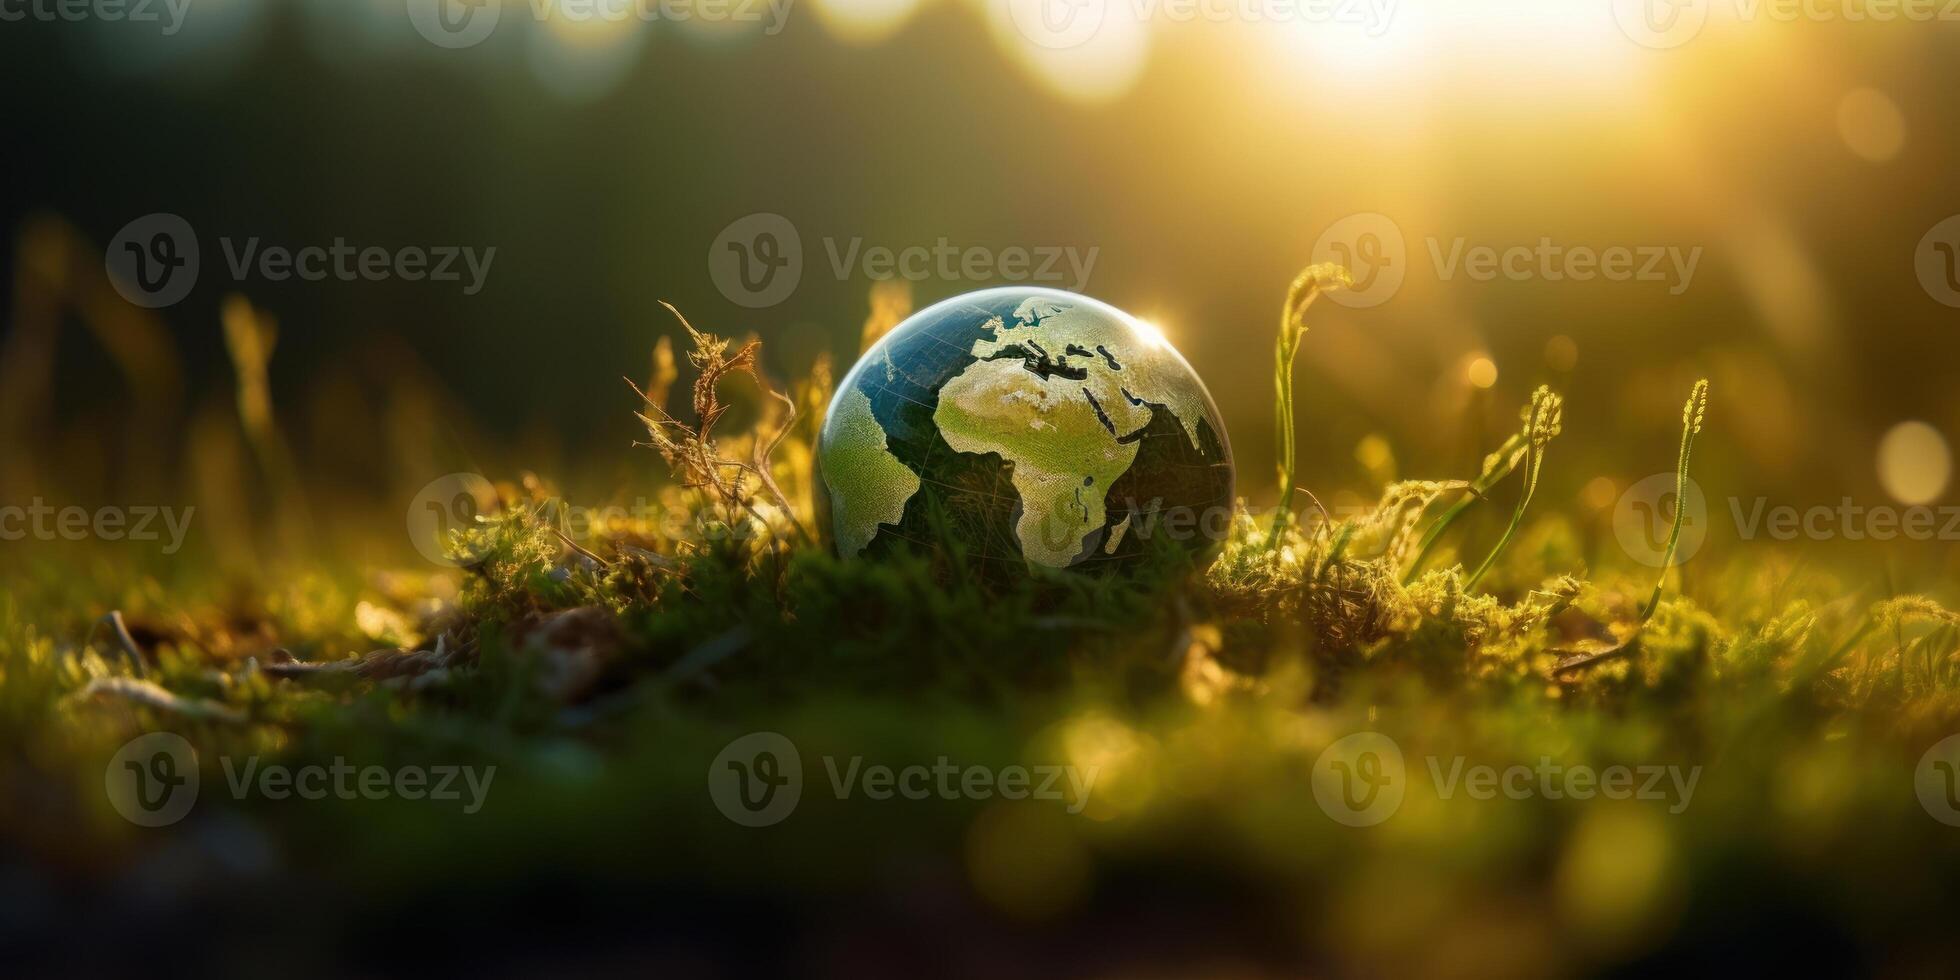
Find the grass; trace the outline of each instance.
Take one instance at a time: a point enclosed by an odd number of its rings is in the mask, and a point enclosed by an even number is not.
[[[1642,614],[1642,623],[1650,618],[1659,605],[1666,581],[1666,570],[1672,566],[1677,553],[1689,491],[1688,468],[1691,460],[1694,437],[1699,433],[1704,422],[1708,398],[1708,382],[1704,380],[1696,383],[1683,409],[1683,429],[1676,473],[1675,508],[1671,517],[1668,539],[1661,558],[1662,573]]]
[[[614,520],[574,545],[557,528],[563,501],[546,480],[500,485],[498,507],[453,542],[468,565],[450,574],[289,573],[241,596],[203,573],[79,560],[10,567],[0,621],[0,794],[10,801],[0,825],[64,885],[122,893],[158,888],[209,943],[285,960],[422,914],[412,941],[450,950],[488,925],[519,935],[578,917],[600,950],[649,937],[694,957],[758,958],[748,929],[772,930],[787,962],[824,953],[839,930],[894,944],[921,927],[964,956],[995,946],[1005,931],[1051,962],[1198,969],[1227,946],[1252,970],[1534,975],[1721,962],[1737,941],[1763,940],[1760,968],[1933,969],[1953,952],[1949,931],[1925,926],[1960,906],[1960,849],[1913,795],[1919,754],[1960,721],[1960,619],[1927,596],[1872,594],[1786,551],[1704,560],[1693,598],[1655,588],[1637,570],[1587,569],[1584,532],[1564,513],[1527,514],[1563,404],[1545,389],[1473,480],[1401,481],[1345,521],[1237,518],[1217,559],[1201,567],[1167,551],[1130,575],[976,574],[956,548],[919,549],[879,562],[840,561],[808,536],[813,438],[829,386],[827,370],[772,398],[751,433],[719,434],[724,382],[751,372],[754,355],[689,326],[698,374],[691,423],[665,411],[673,355],[643,391],[654,446],[677,474],[664,496],[684,526]],[[481,815],[396,801],[232,800],[213,788],[184,825],[147,833],[118,820],[102,797],[103,759],[138,731],[179,731],[200,748],[207,788],[223,785],[219,758],[498,765],[500,772]],[[1064,802],[834,799],[821,758],[890,763],[1069,764],[1098,772],[1093,795]],[[1476,799],[1430,778],[1436,766],[1698,766],[1692,800]],[[786,733],[802,752],[808,789],[793,819],[764,831],[734,827],[710,805],[702,773],[731,738],[763,730]],[[1386,732],[1408,759],[1409,795],[1393,820],[1363,831],[1334,824],[1316,804],[1312,775],[1318,755],[1346,733]],[[1506,527],[1474,570],[1444,557],[1469,550],[1463,512],[1516,472],[1522,486]],[[1324,268],[1296,280],[1283,311],[1275,393],[1289,432],[1290,366],[1312,298],[1340,275]],[[1676,473],[1679,487],[1707,404],[1700,384],[1690,400]],[[201,872],[141,878],[165,858]],[[79,920],[49,934],[79,942],[94,926]],[[1298,477],[1282,452],[1281,500]],[[96,622],[121,610],[127,637]]]

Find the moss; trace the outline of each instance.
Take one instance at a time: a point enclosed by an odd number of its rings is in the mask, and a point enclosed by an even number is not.
[[[700,793],[705,762],[741,732],[781,729],[814,750],[895,760],[959,750],[993,762],[1092,760],[1109,771],[1094,820],[1068,825],[1069,846],[1111,877],[1200,864],[1291,916],[1345,887],[1487,898],[1491,881],[1543,911],[1576,819],[1541,799],[1494,819],[1459,802],[1413,799],[1394,836],[1330,836],[1303,775],[1335,737],[1366,729],[1393,730],[1408,754],[1598,764],[1657,759],[1723,760],[1706,800],[1664,827],[1662,842],[1687,886],[1729,879],[1710,853],[1749,851],[1805,868],[1826,903],[1869,901],[1916,867],[1933,826],[1901,791],[1924,747],[1960,723],[1960,619],[1932,598],[1861,596],[1836,572],[1762,554],[1698,559],[1693,598],[1660,592],[1646,569],[1582,568],[1587,526],[1561,513],[1526,514],[1481,580],[1444,556],[1469,552],[1452,517],[1524,462],[1529,438],[1470,481],[1402,481],[1346,520],[1262,522],[1241,508],[1218,557],[1201,568],[1169,551],[1124,574],[1035,571],[973,562],[954,545],[898,549],[879,561],[846,561],[799,533],[787,511],[814,486],[808,412],[756,463],[756,435],[670,445],[687,467],[741,456],[772,473],[703,489],[678,480],[660,492],[672,521],[613,521],[573,545],[558,533],[556,491],[535,477],[499,486],[500,506],[452,541],[458,570],[366,576],[314,568],[237,597],[207,578],[79,566],[7,571],[0,612],[0,796],[55,801],[12,818],[30,839],[76,838],[83,852],[114,846],[128,828],[73,816],[101,811],[102,757],[139,730],[177,730],[211,753],[258,753],[285,761],[491,760],[509,768],[497,790],[505,818],[463,825],[399,808],[256,811],[253,803],[213,803],[284,843],[310,873],[411,897],[428,881],[494,882],[496,867],[546,865],[607,876],[692,874],[766,888],[784,874],[843,888],[878,888],[890,853],[958,849],[986,802],[903,811],[808,804],[812,836],[729,836]],[[137,650],[94,624],[112,607],[128,613]]]

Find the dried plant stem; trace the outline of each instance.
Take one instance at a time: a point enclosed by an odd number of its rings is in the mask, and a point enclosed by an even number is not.
[[[650,393],[627,381],[646,403],[647,411],[639,414],[655,447],[685,488],[709,490],[731,528],[746,518],[766,529],[770,523],[755,506],[750,478],[769,495],[800,538],[811,539],[770,470],[770,457],[796,422],[798,412],[794,400],[767,387],[756,365],[761,342],[752,339],[730,354],[728,340],[696,330],[673,305],[662,302],[688,332],[694,349],[687,355],[700,374],[693,383],[692,403],[696,420],[692,426],[673,417]],[[719,400],[719,381],[732,374],[748,374],[767,394],[785,404],[788,415],[776,432],[766,438],[758,433],[750,460],[725,457],[713,437],[713,428],[729,407]],[[661,377],[656,354],[655,382]]]
[[[100,619],[90,631],[88,639],[92,641],[96,630],[104,626],[108,627],[132,666],[133,673],[140,678],[146,675],[146,664],[141,649],[128,629],[123,613],[119,610],[113,610]]]

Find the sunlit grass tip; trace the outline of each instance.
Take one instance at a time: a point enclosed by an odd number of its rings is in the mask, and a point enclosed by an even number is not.
[[[1694,438],[1701,431],[1707,411],[1709,384],[1705,378],[1694,385],[1683,409],[1683,429],[1677,463],[1675,501],[1670,531],[1660,564],[1661,570],[1654,590],[1643,611],[1639,623],[1644,624],[1651,618],[1658,607],[1666,582],[1668,569],[1672,566],[1677,551],[1685,513],[1688,489],[1688,471],[1691,458]]]
[[[1562,433],[1563,398],[1547,386],[1542,385],[1533,392],[1530,403],[1519,413],[1524,426],[1519,437],[1523,450],[1523,487],[1511,520],[1502,536],[1484,560],[1465,582],[1465,591],[1473,590],[1495,564],[1519,528],[1539,482],[1546,450],[1553,438]]]
[[[1292,280],[1281,315],[1276,346],[1275,369],[1279,499],[1267,544],[1269,549],[1278,549],[1284,529],[1292,518],[1292,503],[1295,486],[1296,460],[1293,389],[1293,366],[1300,340],[1306,331],[1305,314],[1321,294],[1337,289],[1352,288],[1353,279],[1345,267],[1330,262],[1307,266]]]

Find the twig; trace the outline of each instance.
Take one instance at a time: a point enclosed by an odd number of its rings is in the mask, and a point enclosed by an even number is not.
[[[611,563],[602,558],[595,553],[581,546],[562,530],[553,526],[552,531],[562,542],[575,553],[603,568],[609,568]]]
[[[142,652],[128,629],[123,615],[120,610],[115,610],[102,617],[90,632],[84,643],[93,641],[95,630],[104,625],[108,625],[132,665],[134,674],[139,677],[146,676],[146,667]]]
[[[183,698],[150,681],[124,677],[100,677],[92,680],[72,697],[77,701],[87,701],[102,696],[112,697],[190,718],[241,724],[247,720],[245,714],[236,709],[213,700]]]

